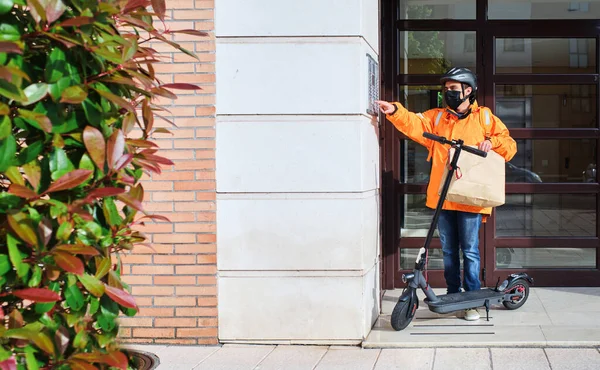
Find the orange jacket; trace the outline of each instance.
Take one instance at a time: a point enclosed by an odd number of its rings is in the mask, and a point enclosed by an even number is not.
[[[472,113],[460,121],[456,116],[442,108],[436,108],[417,114],[410,112],[399,103],[393,103],[397,108],[396,113],[386,116],[398,130],[416,142],[428,148],[429,156],[433,160],[427,192],[426,206],[435,209],[439,198],[438,192],[448,157],[449,145],[444,145],[424,137],[422,133],[427,132],[450,139],[462,139],[466,145],[477,145],[486,139],[486,130],[492,145],[492,150],[504,157],[507,162],[511,160],[516,153],[517,149],[515,140],[510,137],[509,131],[499,118],[493,115],[489,109],[478,106],[476,101],[471,105]],[[465,205],[453,202],[445,201],[442,209],[451,210],[457,210],[488,215],[491,214],[492,209]],[[489,121],[479,116],[484,114],[484,109],[488,110]],[[483,128],[489,122],[489,128]]]

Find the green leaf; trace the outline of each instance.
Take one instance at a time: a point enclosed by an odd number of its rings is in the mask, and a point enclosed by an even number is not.
[[[29,346],[28,345],[25,349],[25,356],[27,367],[28,370],[39,370],[39,366],[35,356],[36,351],[33,347]]]
[[[39,190],[40,184],[41,175],[42,171],[38,162],[36,161],[32,161],[22,166],[23,170],[27,176],[28,181],[36,192]]]
[[[87,97],[87,92],[83,90],[80,86],[76,85],[66,88],[62,93],[60,102],[67,103],[75,104],[79,104],[83,102]]]
[[[5,176],[9,178],[10,181],[14,184],[18,185],[25,186],[25,180],[23,176],[20,171],[20,169],[15,166],[10,166],[5,172]]]
[[[43,6],[40,2],[39,0],[27,0],[27,4],[29,5],[31,14],[34,19],[36,22],[40,22],[40,20],[46,20],[46,15],[45,10]]]
[[[68,76],[67,77],[63,77],[59,79],[56,83],[53,83],[49,85],[49,91],[52,98],[56,101],[58,101],[61,97],[64,92],[65,91],[70,87],[72,83],[72,79]]]
[[[7,215],[8,222],[11,229],[20,239],[24,241],[31,246],[38,247],[38,237],[34,227],[31,219],[26,213],[22,212],[17,213],[11,213]]]
[[[50,119],[46,114],[37,112],[30,111],[23,109],[18,109],[20,116],[28,123],[32,126],[36,128],[40,129],[48,133],[52,131],[52,123]]]
[[[109,258],[103,258],[99,264],[98,265],[97,270],[95,276],[98,279],[102,279],[109,271],[111,267],[111,259]]]
[[[83,228],[89,236],[93,236],[96,240],[102,238],[102,227],[95,222],[91,221],[90,222],[86,222]]]
[[[117,106],[128,110],[134,112],[135,110],[134,106],[126,100],[110,92],[102,90],[98,88],[94,88],[95,91],[103,97],[110,101]]]
[[[103,207],[103,211],[105,218],[108,222],[110,226],[120,225],[123,220],[119,214],[119,213],[113,198],[104,198]]]
[[[30,145],[23,150],[17,157],[17,165],[21,166],[30,162],[38,158],[44,148],[44,143],[41,141],[35,141]]]
[[[43,99],[48,93],[48,85],[45,83],[37,83],[27,86],[23,91],[26,97],[26,99],[22,102],[25,106],[33,104]]]
[[[63,241],[67,241],[69,238],[73,230],[73,226],[70,222],[65,222],[60,225],[57,231],[56,235],[59,240]]]
[[[20,102],[26,99],[26,97],[22,90],[17,87],[4,79],[0,79],[0,95],[1,95],[9,99],[15,100]]]
[[[0,254],[0,275],[4,275],[9,271],[12,269],[9,258],[9,256],[5,254]]]
[[[3,346],[0,346],[0,361],[4,361],[12,357],[13,356],[12,351],[10,351],[6,350]]]
[[[83,349],[85,348],[88,342],[89,338],[87,332],[84,330],[80,330],[75,337],[73,342],[73,346],[76,348]]]
[[[66,288],[65,292],[65,296],[68,306],[72,309],[76,311],[80,311],[84,306],[84,299],[83,295],[77,286],[77,285],[73,284]]]
[[[12,135],[1,141],[0,146],[0,172],[5,172],[8,168],[12,166],[13,162],[15,161],[15,157],[17,146],[15,138]]]
[[[95,315],[98,310],[100,307],[100,300],[95,298],[90,298],[89,315],[91,316]],[[90,291],[89,288],[88,291]]]
[[[116,317],[103,314],[98,316],[97,321],[101,329],[107,332],[110,332],[114,329],[116,325],[115,320]]]
[[[7,192],[0,192],[0,211],[5,212],[18,206],[21,202],[21,198]]]
[[[42,270],[40,266],[39,265],[35,265],[33,269],[32,275],[28,283],[29,288],[30,287],[38,287],[41,282],[42,276]]]
[[[2,15],[6,14],[11,11],[14,5],[14,4],[13,0],[0,0],[0,15]]]
[[[23,257],[21,252],[18,247],[18,240],[9,233],[7,236],[7,244],[9,255],[10,260],[17,272],[17,277],[21,278],[25,277],[29,271],[29,265],[22,262]]]
[[[12,132],[12,123],[9,117],[7,116],[3,116],[2,120],[0,123],[0,140],[3,140],[10,136]]]
[[[88,274],[85,274],[77,276],[79,280],[82,284],[90,293],[99,298],[103,295],[105,290],[104,288],[104,284],[99,280],[95,277]]]
[[[2,22],[4,23],[0,23],[0,41],[16,41],[20,40],[21,36],[19,30],[15,25]]]
[[[101,123],[103,118],[101,109],[99,105],[88,98],[83,101],[82,105],[86,118],[91,125],[98,127]],[[1,84],[0,86],[0,94],[2,93]],[[0,79],[0,83],[4,80]]]
[[[69,159],[65,151],[61,149],[56,148],[50,155],[50,171],[52,175],[52,179],[55,180],[70,172],[75,170],[75,166],[73,164]]]

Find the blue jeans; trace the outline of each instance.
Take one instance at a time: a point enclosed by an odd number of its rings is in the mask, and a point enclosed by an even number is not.
[[[442,210],[438,222],[438,229],[442,246],[444,266],[444,276],[446,281],[448,293],[454,293],[459,292],[461,285],[459,245],[463,252],[464,270],[464,290],[469,291],[481,289],[481,284],[479,279],[480,267],[480,256],[478,247],[479,243],[479,231],[482,220],[482,215],[468,212]]]

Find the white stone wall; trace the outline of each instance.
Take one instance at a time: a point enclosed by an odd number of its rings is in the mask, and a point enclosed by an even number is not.
[[[378,123],[367,114],[367,53],[378,61],[378,1],[369,0],[217,0],[215,6],[217,93],[217,240],[219,339],[223,342],[320,343],[357,343],[366,337],[379,313],[379,145],[375,127]]]

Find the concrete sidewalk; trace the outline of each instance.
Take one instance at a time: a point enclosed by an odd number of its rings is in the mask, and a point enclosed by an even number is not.
[[[600,369],[600,348],[420,348],[388,349],[362,349],[358,347],[263,345],[185,346],[149,346],[137,345],[129,347],[157,354],[161,360],[158,370],[318,370],[442,370],[583,370]]]

